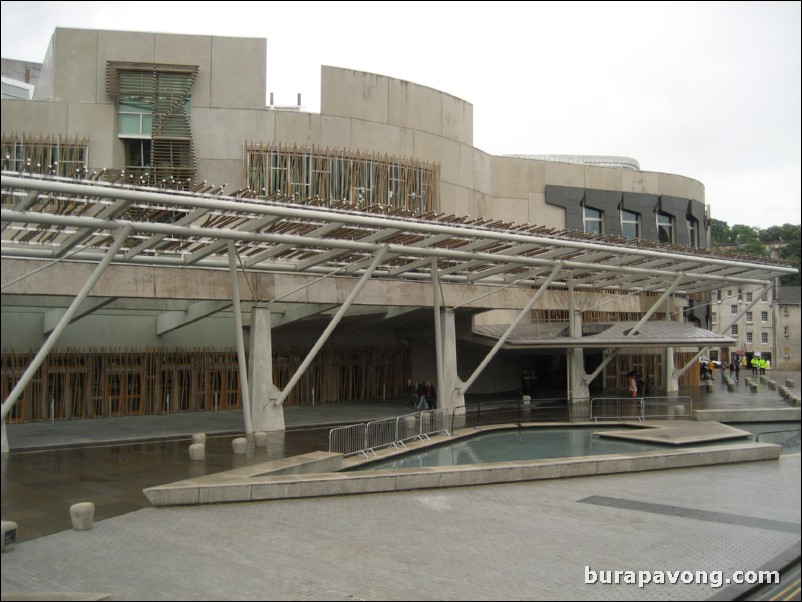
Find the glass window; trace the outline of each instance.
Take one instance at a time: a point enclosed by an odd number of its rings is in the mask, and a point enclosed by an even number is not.
[[[749,311],[747,312],[746,313],[746,319],[747,323],[752,323],[753,321],[753,312]]]
[[[657,215],[657,224],[658,238],[659,242],[670,243],[674,243],[674,229],[673,218],[667,214],[659,213]]]
[[[711,322],[714,324],[718,323],[717,322],[717,314],[716,312],[712,312],[711,315]]]
[[[767,344],[768,342],[768,333],[766,332],[762,332],[761,335],[761,343],[763,344]]]
[[[736,335],[738,334],[738,325],[732,325],[731,328],[731,334]]]
[[[789,337],[790,335],[790,331],[789,326],[784,326],[784,335],[785,337]]]
[[[736,314],[738,313],[738,306],[736,305],[731,305],[731,314],[735,315]]]
[[[768,300],[768,294],[766,293],[764,293],[761,298],[762,303],[763,302],[767,302]]]
[[[751,303],[753,300],[753,293],[751,292],[747,292],[746,295],[746,301],[747,303]]]
[[[753,341],[753,334],[751,331],[747,331],[749,332],[746,332],[746,342],[748,343],[752,343]]]
[[[123,139],[125,151],[125,161],[126,169],[150,167],[151,163],[151,139]]]
[[[768,312],[766,311],[761,311],[761,321],[764,322],[768,322]]]
[[[119,112],[119,124],[118,133],[122,135],[131,136],[151,136],[152,132],[152,109],[150,103],[144,101],[132,99],[121,99],[118,106]]]
[[[640,218],[639,214],[621,209],[621,220],[622,236],[628,238],[634,239],[639,238],[640,234],[639,220]]]
[[[599,210],[588,207],[584,207],[584,230],[586,233],[599,235],[603,233],[603,213]]]
[[[689,233],[689,246],[695,247],[699,246],[698,233],[698,221],[694,218],[690,216],[687,216],[687,225]]]

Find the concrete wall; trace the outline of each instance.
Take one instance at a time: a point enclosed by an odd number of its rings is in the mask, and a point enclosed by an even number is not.
[[[199,76],[192,90],[191,121],[199,179],[235,190],[244,187],[243,143],[251,142],[311,145],[393,154],[441,164],[441,212],[559,228],[576,227],[567,208],[546,202],[546,187],[563,187],[634,194],[631,203],[661,197],[693,200],[692,213],[704,217],[704,189],[699,182],[682,176],[488,155],[473,146],[473,108],[470,103],[438,90],[386,76],[327,66],[321,69],[321,114],[265,110],[266,70],[266,43],[263,39],[66,29],[56,29],[41,72],[37,98],[55,101],[44,106],[36,101],[16,106],[3,101],[2,131],[90,136],[90,167],[123,167],[122,144],[116,137],[116,113],[113,100],[105,94],[106,61],[124,61],[199,65]],[[677,221],[678,243],[686,222]],[[644,238],[652,233],[644,220]],[[611,234],[619,226],[610,222]]]

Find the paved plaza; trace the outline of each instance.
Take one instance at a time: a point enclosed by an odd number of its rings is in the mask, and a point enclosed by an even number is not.
[[[4,597],[14,592],[104,592],[119,600],[168,599],[368,600],[487,599],[699,600],[719,594],[730,600],[737,594],[725,582],[737,572],[776,567],[800,541],[800,455],[793,454],[771,461],[476,487],[205,506],[139,509],[96,521],[92,531],[63,530],[31,539],[25,537],[25,521],[20,517],[20,541],[2,558],[2,590]],[[721,588],[709,583],[647,584],[600,584],[607,571],[706,571],[711,579],[721,576]],[[10,455],[5,459],[3,513],[6,520],[8,476],[23,457],[57,452],[31,452]],[[744,394],[728,397],[732,405],[773,406],[777,393],[764,393],[761,400]],[[134,457],[121,456],[120,475],[135,468]],[[187,464],[185,440],[176,463]],[[62,507],[50,510],[67,513],[67,495],[62,495]],[[96,483],[95,495],[102,498],[103,483]],[[118,447],[104,447],[108,456]]]

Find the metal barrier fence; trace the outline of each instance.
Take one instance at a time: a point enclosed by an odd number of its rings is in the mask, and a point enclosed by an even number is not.
[[[397,442],[402,444],[406,441],[420,438],[421,432],[420,413],[416,412],[396,417],[396,438]]]
[[[570,418],[570,404],[566,398],[551,398],[534,400],[527,402],[515,399],[499,401],[482,402],[478,404],[475,426],[477,429],[484,425],[513,423],[520,426],[522,422],[538,422],[555,421],[568,422]]]
[[[364,444],[364,450],[371,451],[390,446],[397,447],[397,421],[395,417],[368,422],[365,429]]]
[[[435,409],[433,410],[425,410],[420,413],[420,431],[421,437],[425,437],[442,432],[449,434],[448,423],[448,412],[444,409]]]
[[[358,453],[364,453],[365,443],[366,424],[357,424],[348,426],[331,429],[329,435],[329,451],[335,453],[341,453],[347,456]]]
[[[692,419],[693,403],[692,398],[687,396],[670,396],[668,397],[644,397],[642,407],[642,418],[647,420],[656,418],[687,419]]]
[[[672,396],[674,397],[612,398],[592,398],[590,404],[590,420],[596,421],[603,420],[636,420],[672,418],[677,419],[691,419],[693,402],[691,398],[686,396]]]
[[[329,451],[333,453],[342,453],[347,456],[360,453],[366,456],[369,451],[375,454],[375,449],[392,446],[396,447],[400,446],[405,447],[404,441],[427,438],[431,435],[442,432],[450,434],[448,427],[449,419],[448,412],[444,409],[435,409],[413,414],[331,429],[329,435]]]
[[[757,434],[756,439],[758,442],[771,443],[781,445],[782,449],[781,453],[785,454],[800,453],[800,429],[794,430],[770,431]]]

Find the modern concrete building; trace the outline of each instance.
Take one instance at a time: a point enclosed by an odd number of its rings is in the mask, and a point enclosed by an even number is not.
[[[586,399],[593,390],[624,388],[626,373],[634,368],[669,390],[699,377],[690,367],[707,346],[729,347],[734,339],[709,331],[709,290],[732,286],[762,292],[773,276],[794,271],[771,261],[733,260],[709,253],[704,188],[700,182],[680,175],[641,171],[633,159],[578,161],[490,155],[473,146],[473,105],[446,93],[389,77],[323,66],[320,115],[266,106],[266,42],[261,39],[57,29],[47,51],[32,100],[2,100],[3,186],[3,394],[12,420],[25,420],[238,407],[245,391],[280,404],[401,395],[406,378],[436,380],[442,407],[457,408],[465,392],[494,393],[519,390],[523,371],[535,376],[539,388],[572,400]],[[54,349],[24,393],[11,391],[37,350]],[[79,289],[95,261],[110,265],[86,301]],[[284,427],[272,409],[255,419],[262,430]],[[243,380],[247,344],[253,375],[260,384]],[[75,295],[85,304],[67,309]],[[330,339],[331,326],[344,323]]]

